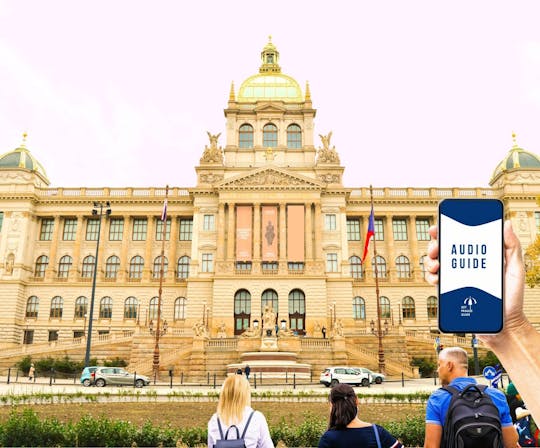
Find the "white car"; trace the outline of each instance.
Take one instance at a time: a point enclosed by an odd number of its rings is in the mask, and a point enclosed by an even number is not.
[[[369,369],[361,367],[356,368],[356,369],[363,373],[364,373],[369,375],[371,379],[371,383],[375,382],[376,384],[380,384],[385,380],[385,376],[384,374],[372,371]]]
[[[332,386],[332,387],[340,383],[344,383],[359,386],[361,385],[367,387],[370,383],[370,378],[369,374],[361,372],[356,368],[344,366],[327,367],[321,374],[320,379],[320,383],[325,385],[327,387]]]

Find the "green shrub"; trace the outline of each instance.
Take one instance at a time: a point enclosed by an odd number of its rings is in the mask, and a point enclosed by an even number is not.
[[[390,433],[401,441],[404,446],[423,446],[425,433],[425,422],[423,417],[418,416],[416,417],[406,417],[405,420],[387,423],[384,426]]]
[[[422,378],[432,377],[437,368],[437,364],[435,359],[422,357],[423,358],[415,357],[411,360],[411,365],[419,368],[419,372]]]
[[[104,366],[109,367],[127,367],[128,364],[126,360],[122,358],[116,357],[109,360],[105,360],[103,363]]]

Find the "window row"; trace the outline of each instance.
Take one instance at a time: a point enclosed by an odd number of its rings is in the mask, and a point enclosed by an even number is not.
[[[124,218],[118,217],[113,217],[104,222],[108,224],[108,241],[122,241],[124,234],[125,226],[125,222]],[[148,218],[132,218],[131,235],[133,241],[145,241],[147,238],[148,226]],[[63,218],[62,223],[63,224],[61,237],[63,241],[76,241],[77,233],[78,218]],[[167,219],[166,224],[159,218],[155,218],[155,241],[161,241],[165,237],[166,242],[170,240],[171,222],[171,218]],[[193,230],[193,218],[180,218],[179,223],[178,241],[191,241]],[[85,218],[85,241],[97,241],[100,222],[99,218]],[[41,221],[39,240],[44,241],[52,241],[53,235],[55,218],[42,218]],[[211,215],[204,215],[203,222],[203,230],[215,230],[215,217],[212,213]]]
[[[407,256],[401,255],[395,259],[395,266],[398,279],[399,278],[410,278],[412,272],[410,260]],[[387,263],[384,257],[378,255],[371,260],[373,275],[375,275],[375,268],[377,271],[377,276],[381,278],[385,278],[388,276]],[[363,278],[365,274],[364,271],[361,258],[357,256],[353,256],[349,258],[350,272],[352,277],[358,279]],[[425,275],[425,270],[424,261],[426,254],[419,259],[419,267],[423,275]],[[327,254],[327,256],[331,255],[335,255],[335,262],[332,261],[331,267],[336,269],[336,271],[328,271],[337,273],[337,254]]]
[[[392,231],[394,241],[406,241],[409,239],[408,234],[408,218],[392,218]],[[429,241],[430,237],[428,230],[431,225],[431,218],[416,218],[415,223],[416,237],[418,241]],[[348,217],[346,222],[347,226],[347,235],[348,241],[361,241],[360,220],[359,218]],[[384,241],[385,238],[383,220],[382,218],[374,218],[375,238],[378,241]],[[326,225],[326,230],[336,230],[336,215],[326,215],[325,223]]]
[[[141,279],[144,266],[144,258],[138,255],[131,258],[128,269],[128,277],[131,279]],[[105,278],[116,279],[120,268],[120,258],[115,255],[108,257],[105,263]],[[86,278],[93,278],[96,261],[94,255],[88,255],[82,261],[80,273],[81,277]],[[57,274],[57,278],[68,278],[73,262],[73,257],[66,255],[59,259]],[[152,266],[152,278],[160,278],[160,271],[163,264],[163,275],[165,276],[168,271],[168,259],[160,255],[154,259]],[[186,256],[182,256],[178,260],[176,267],[176,277],[181,279],[188,278],[190,266],[190,257]],[[41,255],[35,262],[34,277],[44,277],[49,263],[49,257],[45,255]],[[211,254],[203,254],[203,269],[210,268],[208,258],[204,255],[213,255]]]
[[[287,127],[286,133],[287,143],[287,148],[292,149],[298,149],[302,148],[302,131],[299,125],[295,124],[292,124]],[[276,125],[272,123],[267,123],[263,128],[263,137],[262,146],[266,148],[273,148],[278,146],[278,129]],[[245,148],[249,149],[254,147],[254,129],[252,125],[245,123],[240,126],[239,131],[239,148]]]
[[[403,319],[416,319],[416,311],[415,302],[413,298],[409,296],[405,296],[402,300],[400,305],[401,307],[401,314]],[[366,311],[364,298],[358,296],[353,299],[352,308],[353,318],[357,320],[366,320]],[[428,319],[437,318],[438,306],[438,302],[436,296],[431,296],[427,298],[427,315]],[[386,296],[381,296],[379,301],[380,305],[381,318],[386,319],[391,319],[391,308],[390,301]]]
[[[123,301],[123,315],[124,319],[138,319],[140,311],[140,304],[138,299],[134,297],[129,297]],[[64,314],[64,298],[57,296],[51,300],[49,311],[49,318],[62,318]],[[99,313],[98,315],[100,319],[111,319],[113,310],[113,301],[111,297],[106,296],[101,299],[99,303]],[[88,310],[89,301],[87,297],[81,296],[75,300],[74,318],[86,318]],[[32,296],[28,298],[26,308],[26,318],[38,318],[40,299],[36,296]],[[187,299],[183,297],[178,297],[174,303],[174,309],[173,320],[179,320],[185,319]],[[148,310],[148,320],[157,319],[158,313],[158,297],[154,297],[149,301]],[[163,298],[161,308],[163,318]]]

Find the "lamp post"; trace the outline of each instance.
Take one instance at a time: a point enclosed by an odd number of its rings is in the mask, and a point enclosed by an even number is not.
[[[476,338],[476,334],[472,334],[471,342],[472,350],[473,348],[474,369],[475,375],[479,375],[480,373],[479,363],[478,354],[478,339]]]
[[[100,239],[102,217],[104,213],[108,216],[111,214],[110,201],[104,202],[94,202],[93,204],[92,215],[99,215],[98,222],[98,226],[96,248],[93,273],[92,288],[91,293],[90,308],[88,316],[88,330],[85,357],[85,367],[89,367],[90,357],[90,353],[92,333],[93,314],[95,295],[96,282],[97,274]]]

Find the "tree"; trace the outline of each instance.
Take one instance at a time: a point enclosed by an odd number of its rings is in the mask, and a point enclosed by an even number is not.
[[[525,280],[527,285],[532,288],[539,284],[540,284],[540,234],[533,243],[526,249],[524,259],[525,257],[525,263],[526,273]]]

